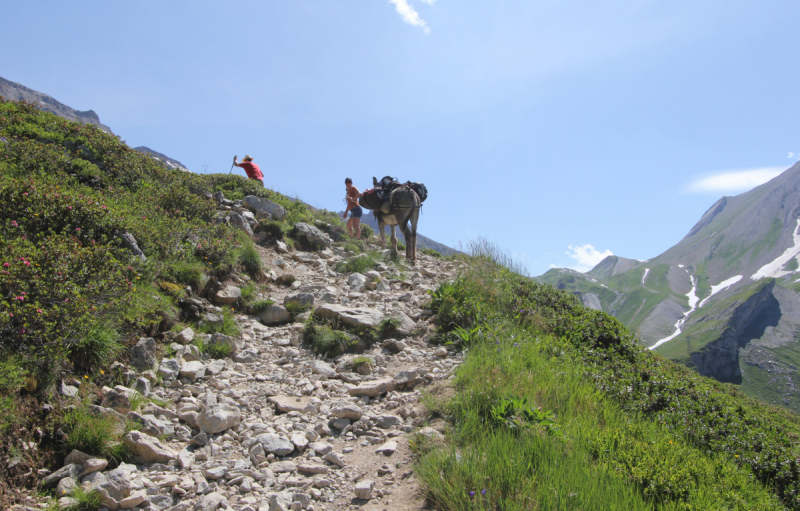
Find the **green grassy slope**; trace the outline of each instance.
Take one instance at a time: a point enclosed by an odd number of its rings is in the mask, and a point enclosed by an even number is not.
[[[109,365],[141,336],[152,336],[169,329],[178,318],[177,300],[186,296],[186,285],[198,292],[206,278],[224,279],[233,270],[256,277],[261,263],[250,237],[221,223],[213,223],[216,205],[206,194],[221,191],[231,200],[253,195],[269,198],[287,208],[288,220],[273,230],[285,231],[293,222],[319,219],[333,223],[341,222],[335,214],[312,209],[241,177],[226,175],[200,175],[170,170],[94,126],[72,122],[38,110],[34,105],[0,100],[0,318],[0,507],[5,507],[4,486],[22,487],[36,483],[36,470],[67,446],[48,434],[34,438],[35,430],[71,432],[70,412],[63,411],[54,386],[63,376],[114,386],[122,375],[110,372]],[[131,233],[148,260],[133,257],[120,237]],[[20,442],[39,442],[38,451],[22,449]],[[55,404],[55,411],[48,415],[40,411],[44,402]]]
[[[429,408],[453,425],[443,446],[418,438],[414,446],[420,458],[418,474],[426,486],[428,497],[443,509],[598,509],[800,509],[800,466],[797,461],[800,426],[798,415],[752,400],[731,385],[713,381],[639,346],[634,337],[614,317],[582,307],[571,294],[525,279],[496,264],[491,256],[469,258],[470,269],[452,284],[443,284],[432,296],[441,340],[456,339],[468,348],[466,363],[457,371],[452,400],[428,399]]]

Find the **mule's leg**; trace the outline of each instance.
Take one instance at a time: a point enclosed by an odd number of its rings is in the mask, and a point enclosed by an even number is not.
[[[385,246],[385,234],[384,229],[386,225],[383,221],[383,219],[382,218],[378,218],[378,225],[380,237],[380,245],[382,250]]]
[[[397,253],[397,247],[396,226],[394,225],[390,225],[392,247],[395,253]]]
[[[419,216],[420,210],[418,207],[413,210],[410,220],[410,236],[406,236],[407,242],[410,238],[411,253],[411,260],[415,265],[417,257],[417,227]]]

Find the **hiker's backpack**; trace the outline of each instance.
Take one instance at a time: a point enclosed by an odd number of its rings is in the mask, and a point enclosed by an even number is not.
[[[420,202],[424,202],[426,200],[428,193],[426,186],[422,183],[418,182],[409,182],[408,184],[411,189],[413,189],[420,199]]]

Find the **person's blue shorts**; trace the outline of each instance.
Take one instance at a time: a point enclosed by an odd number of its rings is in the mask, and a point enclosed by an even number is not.
[[[363,213],[363,209],[359,206],[355,206],[351,211],[351,218],[361,218]]]

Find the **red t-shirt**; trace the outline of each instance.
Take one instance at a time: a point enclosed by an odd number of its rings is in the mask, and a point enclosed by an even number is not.
[[[245,171],[249,178],[252,179],[263,180],[263,175],[258,165],[249,161],[243,161],[240,165]]]

